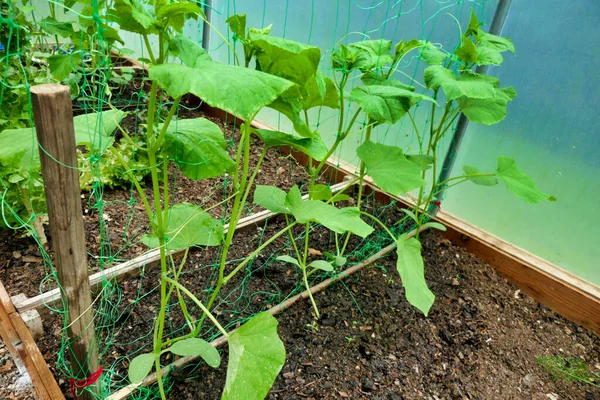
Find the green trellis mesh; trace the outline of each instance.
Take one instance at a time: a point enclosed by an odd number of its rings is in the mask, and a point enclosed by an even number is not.
[[[0,0],[1,9],[0,52],[0,135],[8,129],[22,128],[19,134],[34,136],[29,88],[36,84],[58,81],[49,71],[49,55],[61,55],[81,64],[59,80],[71,87],[75,114],[80,115],[119,108],[128,112],[127,123],[122,126],[135,141],[143,142],[142,128],[148,99],[143,70],[123,62],[123,56],[146,59],[143,41],[123,33],[124,45],[114,40],[114,31],[105,16],[112,2],[26,1]],[[224,21],[231,14],[248,13],[249,24],[260,27],[273,23],[274,34],[322,47],[322,71],[331,74],[329,58],[334,45],[368,37],[393,39],[416,37],[444,42],[444,47],[454,47],[459,40],[455,23],[447,12],[463,21],[472,7],[488,21],[497,2],[490,0],[466,1],[427,0],[397,1],[342,0],[319,2],[220,0],[210,4],[215,27],[235,45],[240,43],[225,27]],[[99,156],[96,149],[79,147],[79,156],[88,242],[93,243],[88,254],[90,270],[97,273],[146,252],[139,238],[147,229],[147,220],[138,210],[140,202],[125,174],[107,154]],[[148,317],[137,314],[151,307],[159,280],[151,265],[144,265],[135,279],[106,280],[93,292],[95,332],[98,339],[100,362],[104,369],[101,379],[101,399],[127,385],[127,364],[136,354],[147,351],[152,342],[152,323],[146,324],[147,329],[133,338],[122,333]],[[36,240],[43,258],[44,274],[38,283],[40,293],[56,287],[57,279],[40,227],[44,222],[45,203],[38,165],[37,147],[33,146],[30,157],[16,171],[1,163],[7,158],[0,149],[0,194],[1,208],[0,229],[14,229],[30,237],[18,240]],[[224,292],[214,309],[221,315],[226,329],[232,329],[257,312],[255,298],[261,298],[263,308],[279,303],[303,290],[299,280],[293,289],[282,289],[269,277],[268,265],[291,247],[290,239],[284,239],[250,264],[235,285]],[[203,281],[203,286],[193,288],[198,298],[205,299],[218,272],[219,259],[209,260],[202,247],[189,251],[194,263],[187,267],[181,279]],[[391,242],[384,230],[377,229],[368,239],[356,240],[349,256],[355,263],[364,260]],[[409,123],[401,123],[375,131],[376,140],[405,147],[415,146]],[[226,178],[212,180],[211,189],[201,198],[187,192],[199,205],[224,201],[232,194],[232,182]],[[123,154],[135,161],[135,175],[141,177],[148,175],[146,154],[123,141],[121,130],[116,130],[115,144]],[[319,110],[310,114],[310,121],[328,141],[335,133],[335,112]],[[53,366],[63,379],[74,378],[69,359],[69,343],[63,335]],[[187,329],[184,323],[176,324],[179,304],[173,299],[168,308],[166,337],[174,337]],[[218,61],[231,62],[232,53],[218,35],[213,34],[207,49]],[[399,72],[409,81],[418,79],[423,66],[416,57],[405,62]],[[302,168],[291,159],[283,156],[278,163],[289,171],[291,181],[302,180]],[[290,129],[281,116],[265,113],[258,117],[282,130]],[[132,399],[159,398],[157,389],[152,385],[133,392]],[[334,155],[349,162],[358,136],[340,148]],[[184,32],[194,40],[202,41],[202,23],[194,21]],[[180,116],[198,115],[200,105],[183,102],[177,112]],[[388,218],[396,207],[393,203],[371,209],[376,218]],[[47,305],[57,316],[66,332],[65,304]],[[258,291],[249,284],[258,271],[269,283]],[[431,121],[418,107],[414,112],[416,122],[426,127]],[[258,245],[268,238],[268,227],[256,229],[255,238]],[[60,21],[72,21],[78,28],[75,33],[63,35],[65,27]],[[217,329],[208,329],[201,335],[209,341],[219,335]],[[213,215],[227,220],[226,206],[213,210]],[[172,194],[177,197],[181,182],[174,173]],[[233,124],[226,133],[232,146],[236,121],[224,121]],[[168,109],[173,102],[164,96],[159,99],[161,109]],[[411,226],[393,225],[395,235],[410,230]],[[334,234],[328,234],[328,246],[320,251],[335,249]],[[185,372],[192,379],[198,364],[185,366]],[[307,24],[296,21],[300,7]],[[328,275],[315,274],[310,278],[316,283]],[[173,382],[168,376],[165,384],[168,389]],[[99,122],[91,137],[102,128]],[[198,310],[188,305],[191,315]],[[448,143],[441,143],[440,155]],[[242,260],[232,258],[231,265]],[[44,33],[39,27],[46,24]]]

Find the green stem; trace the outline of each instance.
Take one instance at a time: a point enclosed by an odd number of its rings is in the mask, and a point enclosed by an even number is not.
[[[360,214],[366,216],[370,218],[380,225],[386,232],[395,242],[396,238],[389,228],[380,220],[376,217],[371,214],[364,211],[359,211]]]
[[[152,51],[152,47],[151,45],[148,37],[147,34],[143,34],[143,38],[149,57],[152,64],[156,64],[156,60]]]
[[[189,290],[182,285],[176,281],[164,275],[163,279],[167,282],[171,284],[184,293],[202,310],[219,330],[227,339],[229,336],[228,332],[224,329],[207,307],[204,306],[201,301],[194,296]]]
[[[299,260],[301,259],[301,255],[297,245],[295,239],[291,230],[288,230],[288,232],[289,236],[294,248],[296,254],[296,258]],[[289,218],[287,214],[285,214],[286,225],[289,226],[290,224]]]
[[[303,268],[301,268],[303,277],[304,284],[308,294],[308,296],[315,312],[316,320],[320,319],[320,314],[317,306],[312,294],[310,286],[308,282],[307,274],[306,270],[306,266]]]

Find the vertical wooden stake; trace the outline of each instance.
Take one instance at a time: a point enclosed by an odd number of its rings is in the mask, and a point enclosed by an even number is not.
[[[31,91],[34,119],[36,127],[48,212],[52,247],[55,255],[55,265],[62,290],[61,294],[64,302],[68,305],[68,336],[70,343],[70,358],[75,379],[84,379],[97,371],[99,367],[92,311],[81,200],[70,89],[66,86],[55,84],[45,84],[32,87]],[[86,400],[95,398],[90,392],[84,392],[79,398]],[[95,384],[91,389],[98,392],[99,385]]]

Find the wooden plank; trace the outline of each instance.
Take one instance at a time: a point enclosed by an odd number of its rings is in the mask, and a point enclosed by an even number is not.
[[[89,278],[89,283],[91,288],[97,288],[103,281],[115,278],[120,279],[129,275],[136,274],[141,267],[155,265],[160,259],[160,255],[159,251],[155,249],[147,252],[133,259],[115,266],[93,274]],[[54,289],[31,298],[27,298],[20,301],[15,301],[15,307],[21,313],[26,311],[35,309],[42,315],[47,311],[47,307],[55,305],[61,298],[60,290]],[[241,231],[254,226],[262,225],[270,218],[277,216],[278,214],[265,210],[240,219],[236,231]],[[335,193],[342,189],[347,183],[341,182],[331,187],[332,192]],[[183,250],[174,250],[169,253],[175,256],[182,254]],[[224,229],[227,230],[229,224],[225,224]],[[303,195],[304,199],[308,198],[308,195]]]
[[[0,335],[14,359],[24,365],[30,377],[35,390],[40,400],[59,400],[65,398],[24,322],[16,311],[2,283],[0,281]]]
[[[71,368],[76,379],[84,379],[98,370],[99,364],[94,332],[93,314],[89,282],[85,238],[79,181],[72,106],[69,87],[57,84],[34,85],[31,89],[32,106],[38,141],[52,242],[58,279],[68,310],[68,323],[67,332],[70,344]],[[99,384],[91,384],[88,390],[79,395],[84,400],[91,400],[95,398],[93,392],[99,392]]]
[[[454,243],[467,249],[477,256],[485,260],[496,270],[502,274],[511,282],[520,287],[522,291],[564,317],[587,328],[600,335],[600,288],[536,256],[447,213],[441,212],[436,217],[437,221],[447,226],[446,237]],[[358,167],[331,156],[324,171],[333,182],[340,182],[348,176],[358,176]],[[393,200],[398,201],[400,207],[413,207],[416,203],[414,198],[407,196],[398,197],[392,196],[380,190],[368,176],[365,180],[367,188],[365,194],[374,193],[376,200],[387,203]],[[234,120],[232,115],[204,104],[202,110],[209,115],[223,119]],[[307,156],[289,148],[282,148],[283,152],[291,155],[302,165],[307,166]],[[275,130],[274,128],[254,120],[252,124],[254,128]]]

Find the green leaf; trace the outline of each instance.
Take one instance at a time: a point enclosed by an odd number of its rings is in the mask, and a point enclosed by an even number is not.
[[[244,119],[251,119],[261,109],[285,93],[292,95],[299,92],[297,86],[287,80],[265,73],[245,68],[222,64],[210,61],[206,61],[194,68],[182,65],[171,64],[155,65],[151,66],[149,72],[150,79],[154,80],[173,97],[176,98],[188,93],[194,94],[213,107],[219,108]]]
[[[389,52],[393,43],[388,40],[381,39],[379,40],[366,40],[350,44],[347,46],[342,45],[332,53],[332,65],[334,69],[349,71],[354,69],[358,69],[362,72],[366,72],[373,69],[382,67],[393,62],[393,57]]]
[[[495,96],[494,84],[492,83],[494,78],[484,75],[471,72],[466,72],[457,77],[454,72],[440,65],[436,65],[425,68],[424,75],[425,83],[429,89],[436,90],[441,86],[446,96],[448,102],[463,96],[474,99],[489,99]]]
[[[421,167],[414,163],[406,159],[401,149],[397,147],[374,143],[369,141],[357,148],[357,154],[361,160],[365,163],[368,175],[372,177],[376,184],[383,190],[391,194],[396,196],[404,194],[409,191],[423,186],[425,182],[421,177]]]
[[[274,147],[289,146],[310,156],[318,161],[322,161],[327,154],[328,150],[317,131],[312,138],[301,138],[284,132],[260,129],[255,129],[254,133],[263,141],[264,145],[268,148]]]
[[[167,249],[180,249],[190,247],[195,245],[210,246],[219,246],[223,239],[223,225],[221,221],[214,218],[199,207],[186,202],[175,205],[163,212],[168,216],[168,221],[165,230],[165,240]],[[159,240],[154,233],[143,235],[140,241],[148,246],[154,248],[159,246]],[[157,221],[153,221],[154,226]]]
[[[303,87],[309,79],[315,75],[320,61],[321,53],[318,47],[308,45],[287,39],[273,36],[256,34],[250,33],[249,35],[252,45],[257,51],[256,57],[262,71],[278,76],[282,77],[298,84]]]
[[[275,259],[286,263],[288,263],[293,264],[299,267],[300,267],[300,265],[298,261],[294,258],[286,255],[281,255],[283,256],[279,256]]]
[[[445,226],[440,223],[434,222],[428,222],[422,225],[424,227],[428,227],[442,231],[446,231],[447,230]]]
[[[304,90],[305,94],[302,99],[302,110],[308,110],[315,107],[328,107],[334,109],[339,108],[339,93],[337,88],[332,80],[319,71],[308,80],[304,86]]]
[[[302,106],[300,99],[294,98],[286,100],[280,97],[266,106],[284,114],[293,123],[294,129],[297,133],[304,137],[311,138],[313,134],[309,127],[301,116]]]
[[[394,124],[408,112],[410,108],[422,100],[430,101],[437,104],[434,99],[424,95],[412,92],[412,91],[391,86],[370,85],[368,86],[357,87],[352,90],[350,100],[358,103],[369,117],[378,123],[383,123]]]
[[[288,205],[294,217],[299,223],[316,222],[337,233],[342,233],[349,231],[361,237],[365,237],[372,233],[373,228],[364,222],[360,217],[360,211],[356,208],[349,207],[339,209],[329,204],[315,200],[304,200],[294,206]]]
[[[194,356],[199,355],[210,367],[216,368],[220,365],[221,359],[220,355],[216,348],[206,341],[198,338],[189,338],[176,342],[167,349],[172,353],[181,356]]]
[[[416,224],[418,222],[418,218],[417,217],[414,213],[414,212],[408,209],[401,209],[401,211],[411,218]]]
[[[488,125],[493,125],[503,120],[506,115],[506,110],[508,102],[513,100],[517,93],[514,88],[511,86],[504,88],[493,88],[494,92],[494,97],[482,99],[463,97],[458,98],[458,105],[465,116],[472,122]]]
[[[405,154],[406,159],[418,165],[421,169],[422,170],[426,170],[430,169],[433,163],[433,156],[424,154]]]
[[[497,51],[491,48],[487,47],[480,47],[476,49],[477,55],[477,63],[480,65],[497,65],[495,66],[501,65],[504,60],[503,56]]]
[[[255,316],[236,331],[231,334],[228,341],[229,345],[229,361],[225,386],[221,400],[261,400],[265,398],[284,364],[286,356],[284,346],[277,333],[277,320],[266,311]]]
[[[246,34],[246,14],[237,14],[231,16],[227,18],[226,22],[230,29],[237,39],[245,39],[246,37],[245,32]]]
[[[463,35],[462,41],[462,45],[456,50],[456,54],[464,63],[469,64],[475,63],[478,59],[478,53],[475,44],[469,37]]]
[[[65,80],[70,73],[74,71],[80,66],[81,60],[81,53],[72,53],[74,54],[69,54],[53,55],[48,58],[49,67],[52,74],[56,80],[61,81]]]
[[[54,36],[55,35],[64,38],[66,38],[70,36],[74,33],[73,24],[72,22],[58,22],[55,18],[49,17],[45,17],[39,23],[41,28],[47,33]]]
[[[420,41],[420,56],[427,64],[432,65],[440,65],[445,62],[449,55],[436,47],[433,43],[426,41]]]
[[[481,25],[478,20],[474,9],[472,7],[471,11],[469,24],[465,33],[465,35],[476,35],[476,34],[478,30]]]
[[[479,29],[477,34],[477,38],[481,46],[484,47],[492,48],[499,52],[510,51],[514,54],[516,54],[516,50],[512,41],[508,38],[502,37],[488,33],[480,29]]]
[[[330,187],[326,185],[320,184],[316,184],[310,189],[309,190],[309,199],[314,200],[319,200],[326,201],[330,199],[333,195],[333,194]]]
[[[336,256],[335,255],[334,260],[335,265],[341,267],[345,265],[347,261],[347,258],[342,256]]]
[[[485,186],[493,186],[499,183],[495,176],[466,176],[467,179],[478,185]],[[465,175],[479,175],[484,173],[477,168],[473,166],[466,165],[462,167]]]
[[[236,165],[226,150],[227,143],[220,128],[212,122],[204,118],[178,120],[171,122],[165,134],[164,150],[168,155],[178,166],[186,177],[195,180],[215,177],[234,170]],[[161,123],[159,129],[163,128]]]
[[[289,209],[285,204],[286,197],[286,193],[282,190],[276,187],[272,186],[256,185],[253,203],[263,207],[272,212],[276,213],[289,214],[291,213]]]
[[[495,174],[503,181],[508,189],[519,198],[528,203],[535,204],[545,200],[556,201],[555,196],[550,196],[539,191],[533,180],[518,168],[514,159],[503,156],[498,156],[498,166]]]
[[[412,39],[407,42],[403,40],[396,44],[395,49],[395,54],[396,58],[398,58],[402,57],[407,53],[413,49],[418,47],[422,44],[419,40],[415,39]]]
[[[195,42],[182,35],[178,35],[169,41],[169,50],[171,54],[179,58],[187,66],[193,68],[200,67],[200,64],[206,61],[212,61],[211,57],[208,54],[202,47]]]
[[[323,260],[317,260],[312,262],[307,266],[312,268],[321,270],[327,272],[332,272],[334,269],[332,265],[328,262]]]
[[[142,34],[153,34],[157,33],[155,25],[157,22],[140,1],[136,0],[115,0],[114,9],[109,12],[111,21],[118,23],[120,28],[127,31]]]
[[[397,241],[397,269],[402,281],[404,287],[407,300],[414,306],[427,316],[430,309],[435,299],[435,295],[430,291],[425,280],[424,271],[424,264],[421,252],[421,244],[415,237],[407,238],[405,233]]]
[[[379,74],[374,71],[368,71],[361,76],[361,81],[366,85],[371,85],[390,86],[415,92],[415,88],[409,85],[407,85],[396,79],[390,78],[385,78]]]
[[[151,353],[147,353],[136,356],[131,362],[128,369],[128,375],[130,382],[134,384],[142,381],[149,373],[153,366],[155,362],[156,356]]]
[[[155,8],[157,18],[161,19],[165,19],[168,21],[168,25],[173,27],[176,31],[181,32],[184,24],[186,15],[192,16],[194,18],[200,15],[200,16],[205,17],[201,8],[197,5],[191,2],[175,2],[171,3],[167,3],[159,7]]]
[[[114,138],[111,136],[127,113],[119,110],[111,110],[98,113],[91,113],[78,116],[73,119],[76,142],[77,145],[84,145],[91,146],[93,150],[103,152],[113,144]]]

